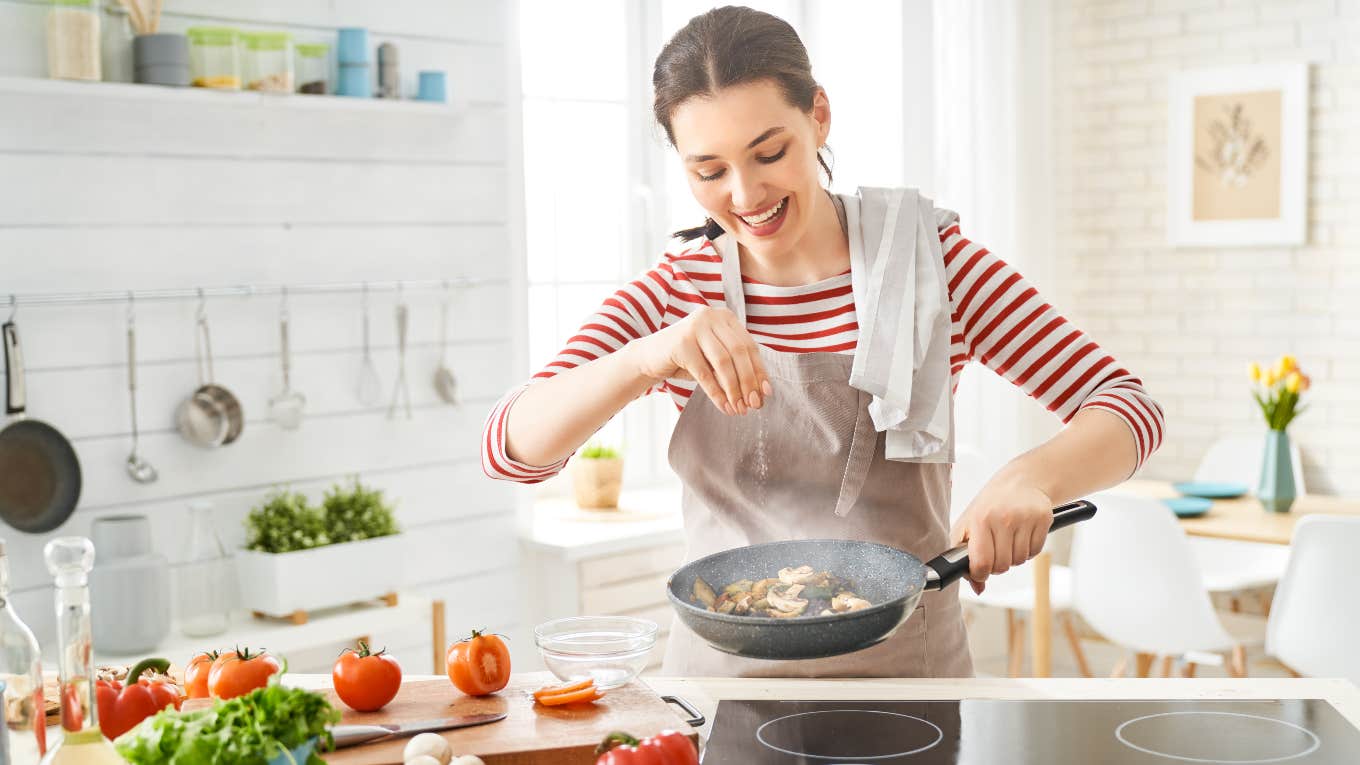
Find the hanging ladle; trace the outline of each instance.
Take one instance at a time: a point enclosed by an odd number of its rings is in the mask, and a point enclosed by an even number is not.
[[[363,284],[362,314],[362,322],[363,342],[361,368],[356,390],[357,400],[366,407],[374,407],[380,404],[382,393],[382,383],[377,369],[372,357],[370,343],[370,329],[369,292],[367,282]]]
[[[130,477],[138,483],[150,483],[157,480],[159,471],[138,453],[139,439],[136,388],[136,354],[134,296],[130,291],[127,318],[127,354],[128,388],[131,414],[132,444],[131,450],[126,460],[126,469]]]
[[[406,350],[409,325],[409,309],[405,301],[402,285],[398,282],[398,302],[396,308],[396,319],[398,338],[398,370],[391,400],[387,415],[390,420],[395,418],[399,403],[404,403],[403,409],[407,419],[411,418],[411,403],[409,390],[406,377]]]
[[[287,288],[283,287],[280,308],[280,352],[282,372],[283,388],[277,395],[270,400],[270,411],[272,419],[283,429],[292,430],[299,427],[306,402],[305,395],[291,388],[290,372],[291,362],[288,301]]]
[[[447,281],[444,281],[444,296],[441,305],[440,350],[440,362],[433,379],[434,387],[439,398],[448,404],[457,405],[457,382],[454,374],[447,364],[447,333],[449,302],[449,286]]]

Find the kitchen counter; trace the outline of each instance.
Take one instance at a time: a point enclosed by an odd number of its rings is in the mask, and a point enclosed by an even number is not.
[[[1192,700],[1232,700],[1314,698],[1327,700],[1350,722],[1360,728],[1360,688],[1344,679],[1247,678],[1101,679],[1067,678],[879,679],[770,679],[653,677],[642,680],[660,695],[675,695],[685,699],[703,714],[707,722],[698,729],[701,739],[707,739],[719,699],[798,700],[869,700],[878,699],[943,700],[966,699],[1041,700],[1179,699]],[[330,675],[293,675],[288,676],[290,684],[311,688],[329,688]],[[436,676],[408,676],[408,680],[432,679]],[[677,708],[677,726],[683,721]]]
[[[916,679],[754,679],[649,677],[644,682],[658,694],[683,697],[706,717],[707,723],[697,729],[702,740],[708,739],[719,699],[784,700],[944,700],[969,699],[1020,700],[1120,700],[1124,699],[1233,700],[1314,698],[1326,700],[1352,724],[1360,728],[1360,688],[1344,679],[1247,678],[1137,679],[1026,678],[1014,679],[977,678],[960,680]],[[284,681],[291,686],[321,690],[330,687],[331,677],[327,674],[287,674]],[[443,679],[434,675],[409,675],[407,681]],[[60,733],[54,726],[49,729],[49,741]],[[682,718],[677,708],[676,727],[683,727]],[[17,752],[18,762],[25,762],[24,752]]]

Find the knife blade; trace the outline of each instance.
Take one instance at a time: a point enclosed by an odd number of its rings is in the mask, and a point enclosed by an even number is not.
[[[335,725],[330,728],[337,749],[376,741],[413,735],[424,732],[441,731],[482,725],[500,721],[507,716],[504,712],[469,715],[462,715],[397,724],[359,725]]]

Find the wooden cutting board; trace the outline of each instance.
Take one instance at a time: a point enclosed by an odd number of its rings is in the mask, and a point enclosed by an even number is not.
[[[331,703],[343,712],[343,724],[382,724],[412,722],[459,714],[506,712],[508,717],[498,722],[440,733],[450,742],[454,755],[475,754],[490,765],[593,765],[595,748],[610,731],[626,731],[641,738],[669,729],[687,732],[698,746],[697,733],[685,723],[679,711],[664,702],[641,679],[607,692],[605,697],[594,704],[546,707],[533,703],[532,690],[559,682],[550,672],[516,673],[507,688],[496,694],[480,698],[463,695],[446,680],[406,681],[394,700],[376,713],[353,712],[329,690]],[[401,765],[406,738],[342,749],[321,755],[332,765]]]

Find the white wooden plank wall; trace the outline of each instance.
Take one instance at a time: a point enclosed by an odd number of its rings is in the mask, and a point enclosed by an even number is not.
[[[133,512],[151,517],[158,551],[179,562],[189,502],[202,497],[215,503],[217,528],[229,546],[241,543],[244,515],[274,486],[287,485],[319,500],[325,487],[356,473],[394,498],[409,543],[404,562],[410,589],[447,600],[449,636],[477,627],[523,636],[513,587],[518,572],[512,489],[481,476],[477,448],[482,416],[513,380],[518,270],[511,251],[510,158],[509,114],[518,102],[518,86],[509,87],[509,13],[507,4],[429,0],[375,3],[352,0],[237,1],[171,0],[162,29],[221,23],[292,31],[297,39],[332,40],[338,26],[369,26],[374,45],[389,40],[398,44],[407,94],[419,68],[447,69],[456,106],[234,94],[26,80],[45,76],[45,2],[0,0],[0,304],[9,293],[475,277],[483,284],[454,292],[449,326],[450,356],[465,403],[456,409],[438,402],[430,382],[439,357],[439,292],[410,290],[411,328],[408,367],[415,418],[387,420],[384,407],[366,410],[354,394],[361,356],[360,297],[351,293],[291,295],[293,386],[307,396],[306,419],[298,432],[280,431],[267,417],[267,400],[279,390],[277,296],[209,300],[216,377],[242,399],[248,422],[240,442],[218,450],[196,450],[174,432],[173,409],[196,384],[193,336],[194,301],[137,304],[142,453],[160,469],[160,481],[143,487],[126,478],[122,464],[130,446],[125,365],[125,304],[21,306],[17,317],[27,362],[31,414],[56,426],[75,443],[86,482],[78,511],[55,535],[31,536],[0,526],[9,543],[16,606],[52,651],[52,596],[41,560],[41,545],[57,534],[87,534],[95,517]],[[371,295],[373,352],[388,396],[396,376],[395,294],[377,291]],[[131,42],[119,16],[105,14],[106,78],[126,79]],[[401,655],[408,672],[430,669],[428,632],[373,636]]]

